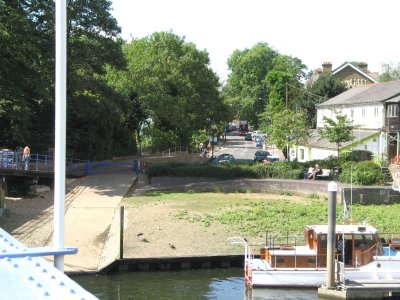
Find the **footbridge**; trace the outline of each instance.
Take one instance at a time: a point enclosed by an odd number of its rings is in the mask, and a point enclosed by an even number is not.
[[[21,159],[17,152],[11,151],[0,151],[0,176],[36,177],[39,178],[54,178],[54,156],[35,154],[31,154],[29,161],[26,165]],[[66,158],[66,176],[70,178],[85,176],[88,172],[88,161],[74,158]]]

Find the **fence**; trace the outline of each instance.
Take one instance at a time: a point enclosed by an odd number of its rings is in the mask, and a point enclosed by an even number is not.
[[[37,154],[31,154],[26,168],[25,165],[25,161],[22,160],[20,153],[13,151],[8,151],[0,150],[0,169],[10,169],[22,171],[50,172],[54,172],[54,156],[45,155]],[[87,174],[88,162],[87,160],[83,160],[71,158],[66,158],[66,176],[83,176]]]

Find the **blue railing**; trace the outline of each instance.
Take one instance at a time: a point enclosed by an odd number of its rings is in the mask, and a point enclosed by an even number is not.
[[[31,154],[26,169],[25,166],[25,161],[22,160],[22,156],[19,152],[11,151],[0,150],[0,168],[11,169],[26,171],[49,172],[54,172],[54,158],[53,156],[37,154]],[[66,171],[67,175],[87,175],[88,162],[87,160],[83,160],[71,158],[66,158]]]

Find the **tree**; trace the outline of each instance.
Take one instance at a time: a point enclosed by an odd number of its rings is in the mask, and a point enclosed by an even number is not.
[[[34,134],[39,131],[43,123],[46,127],[48,117],[40,113],[47,110],[43,107],[50,102],[51,82],[48,77],[53,76],[53,43],[48,38],[53,32],[53,22],[48,22],[52,15],[53,1],[0,1],[0,55],[1,59],[0,70],[0,144],[10,147],[15,147],[28,144],[35,141]]]
[[[309,136],[308,128],[305,122],[306,116],[305,111],[301,110],[297,112],[293,112],[292,110],[288,109],[284,109],[281,111],[276,113],[272,116],[271,123],[267,130],[268,134],[268,138],[270,143],[276,145],[277,148],[284,150],[288,145],[288,147],[305,143]],[[287,151],[283,151],[287,159]]]
[[[400,80],[400,63],[394,64],[396,63],[383,63],[382,66],[383,71],[381,75],[379,77],[380,82],[386,82],[396,80]]]
[[[354,140],[353,130],[359,127],[352,124],[352,121],[348,120],[346,115],[336,112],[335,113],[335,118],[336,120],[329,118],[325,116],[323,117],[324,123],[324,128],[320,130],[320,134],[325,138],[329,140],[330,143],[335,143],[337,148],[338,157],[339,159],[339,150],[342,143]]]
[[[105,80],[106,65],[121,69],[125,64],[121,47],[122,41],[118,36],[120,29],[110,13],[111,2],[107,0],[89,1],[69,0],[67,16],[68,65],[67,84],[67,153],[82,158],[98,159],[112,157],[113,153],[130,150],[126,146],[133,139],[126,135],[123,97],[108,86]],[[54,0],[17,0],[0,1],[0,56],[2,60],[0,70],[0,144],[14,147],[29,144],[34,152],[41,152],[54,146]]]
[[[320,103],[327,101],[327,100],[336,96],[347,90],[346,85],[342,82],[334,77],[330,74],[321,74],[311,87],[307,88],[299,103],[301,108],[305,109],[307,114],[307,123],[311,129],[316,127],[316,110],[315,106]]]
[[[266,76],[274,68],[274,59],[280,54],[265,43],[258,43],[250,49],[246,49],[242,51],[238,50],[234,51],[228,60],[228,66],[231,72],[228,78],[226,90],[227,100],[231,105],[236,118],[249,121],[255,128],[259,128],[259,122],[258,115],[264,111],[268,98],[268,93],[265,80]]]
[[[132,41],[123,48],[128,64],[127,70],[119,73],[122,82],[126,83],[125,87],[120,86],[120,91],[126,95],[133,94],[137,96],[134,106],[140,108],[141,114],[138,121],[137,134],[138,138],[146,138],[143,142],[157,150],[164,150],[170,147],[190,144],[194,132],[205,128],[207,118],[212,119],[216,124],[222,120],[227,121],[227,108],[219,94],[219,84],[217,75],[210,69],[208,52],[197,50],[194,44],[188,43],[182,38],[170,32],[157,32],[147,37]]]

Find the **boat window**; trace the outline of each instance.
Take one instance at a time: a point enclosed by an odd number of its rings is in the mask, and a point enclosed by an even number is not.
[[[319,247],[320,251],[322,249],[327,249],[327,236],[326,234],[323,234],[319,235]]]
[[[307,260],[307,264],[311,264],[315,265],[316,263],[316,259],[314,258],[310,258]]]
[[[367,235],[361,234],[363,235],[357,235],[355,238],[355,246],[358,247],[369,247],[373,245],[374,244],[373,240],[373,236],[371,235]]]
[[[276,264],[284,264],[285,263],[285,259],[280,258],[276,260]]]

